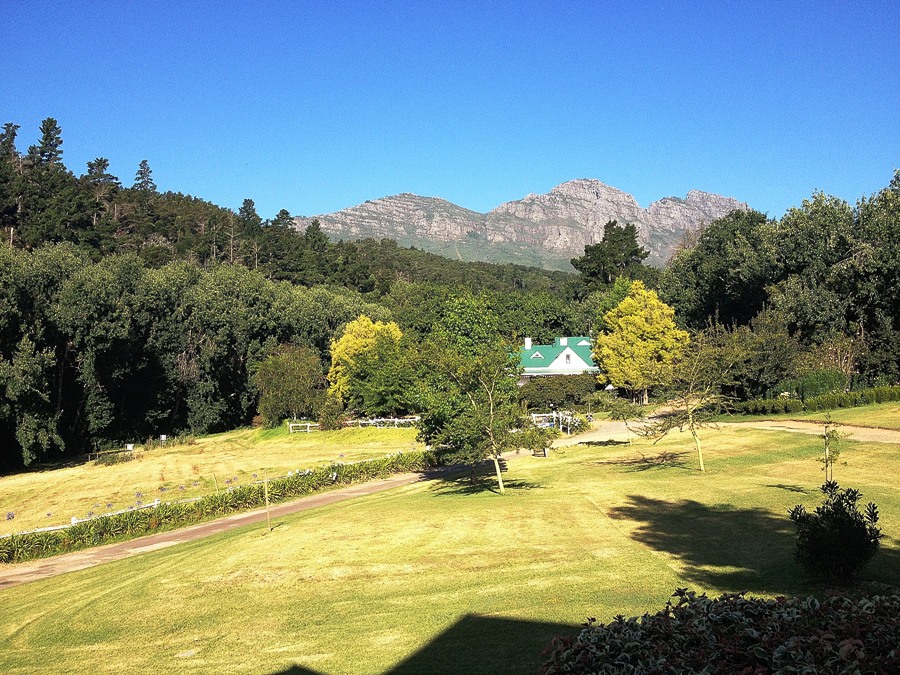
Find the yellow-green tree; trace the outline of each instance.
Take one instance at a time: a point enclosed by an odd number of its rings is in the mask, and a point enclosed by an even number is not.
[[[634,281],[626,297],[618,305],[603,316],[603,322],[608,330],[595,336],[593,348],[594,359],[601,372],[599,378],[602,383],[609,383],[625,389],[634,394],[640,391],[644,405],[648,402],[648,390],[653,386],[668,383],[671,379],[674,365],[688,343],[688,333],[675,325],[674,310],[660,300],[655,292],[647,289],[641,281]]]
[[[345,401],[351,393],[352,385],[351,370],[361,356],[376,349],[380,336],[388,336],[395,342],[401,339],[402,333],[398,325],[393,322],[372,321],[367,315],[360,315],[358,318],[348,323],[341,337],[331,343],[331,367],[327,377],[330,385],[329,394]]]

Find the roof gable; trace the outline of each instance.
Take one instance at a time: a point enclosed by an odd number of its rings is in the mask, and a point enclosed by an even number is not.
[[[527,373],[539,372],[543,370],[561,370],[565,372],[580,372],[585,369],[596,370],[593,361],[591,350],[591,338],[586,336],[576,336],[572,337],[555,337],[553,345],[533,345],[529,348],[520,347],[520,364]],[[568,351],[570,355],[570,363],[566,364],[564,355]]]

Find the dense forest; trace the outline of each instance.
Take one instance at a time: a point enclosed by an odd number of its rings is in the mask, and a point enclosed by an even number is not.
[[[0,135],[0,333],[0,465],[7,469],[165,433],[206,433],[248,424],[258,411],[260,392],[256,375],[262,364],[293,345],[315,354],[324,376],[332,359],[332,344],[358,316],[396,325],[403,337],[400,350],[415,350],[439,329],[447,333],[485,329],[509,346],[529,335],[539,343],[560,336],[603,332],[603,318],[629,290],[626,280],[640,279],[674,309],[680,327],[699,331],[714,321],[743,334],[747,349],[728,391],[739,398],[765,396],[781,382],[814,371],[844,372],[846,387],[897,382],[900,375],[900,173],[880,192],[853,205],[819,193],[775,221],[755,211],[735,212],[694,234],[661,272],[646,267],[631,225],[608,224],[605,239],[573,262],[579,275],[516,266],[458,262],[384,241],[330,242],[315,222],[300,233],[286,209],[264,221],[248,198],[236,212],[188,195],[157,191],[148,161],[140,162],[130,188],[108,173],[109,161],[98,156],[79,177],[63,164],[62,131],[51,117],[41,124],[39,139],[23,153],[17,149],[17,125],[8,122]],[[476,309],[456,327],[447,318],[462,316],[460,306]]]

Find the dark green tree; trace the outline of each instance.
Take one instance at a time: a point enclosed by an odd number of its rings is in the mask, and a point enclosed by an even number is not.
[[[30,249],[45,243],[65,241],[79,242],[83,237],[85,230],[90,227],[90,215],[89,196],[83,187],[61,162],[62,152],[61,129],[54,118],[46,118],[41,125],[41,138],[38,144],[30,146],[22,165],[23,169],[18,192],[18,205],[19,241]]]
[[[45,118],[40,125],[41,137],[39,143],[29,147],[27,158],[29,165],[45,167],[61,164],[63,152],[61,146],[63,142],[61,129],[57,121],[53,118]]]
[[[517,382],[520,368],[518,353],[513,344],[503,339],[497,328],[497,317],[484,306],[483,299],[467,294],[447,301],[442,318],[422,352],[418,408],[422,411],[419,424],[420,438],[426,442],[446,450],[450,461],[466,464],[474,470],[477,465],[486,460],[493,462],[500,492],[504,491],[500,462],[502,453],[518,446],[521,440],[516,431],[527,426],[519,403]]]
[[[91,216],[93,229],[96,236],[101,235],[100,229],[105,226],[104,239],[103,243],[97,242],[101,248],[111,248],[112,223],[111,212],[115,195],[121,187],[118,178],[108,172],[109,160],[101,156],[87,163],[87,173],[81,177],[82,182],[88,187],[93,201],[93,206]]]
[[[240,222],[242,231],[249,236],[256,236],[261,232],[263,221],[257,212],[253,199],[244,199],[238,212],[237,217]]]
[[[290,212],[285,209],[281,209],[276,215],[272,222],[272,226],[284,229],[290,229],[293,225],[293,218],[290,213]]]
[[[659,283],[659,296],[675,309],[677,315],[691,327],[702,329],[710,319],[744,325],[763,308],[767,296],[766,287],[781,278],[776,253],[780,241],[775,232],[775,225],[759,212],[738,210],[711,223],[701,232],[696,246],[679,252],[662,274]]]
[[[14,240],[15,229],[18,224],[19,200],[21,188],[21,159],[15,145],[16,138],[19,125],[7,122],[0,133],[0,226],[8,233],[10,243]]]
[[[571,264],[581,275],[582,284],[585,292],[600,289],[610,284],[619,276],[625,275],[634,278],[642,278],[643,261],[648,257],[649,252],[638,244],[636,226],[630,223],[620,226],[614,219],[605,224],[603,238],[599,243],[585,246],[584,255],[571,260]]]
[[[132,188],[134,190],[143,193],[155,193],[157,190],[157,186],[152,177],[152,171],[147,159],[142,159],[137,170]]]
[[[307,347],[291,345],[281,345],[274,354],[259,363],[253,376],[253,382],[260,392],[259,412],[268,427],[278,426],[284,418],[297,419],[316,418],[324,400],[326,383],[321,360],[317,354]]]

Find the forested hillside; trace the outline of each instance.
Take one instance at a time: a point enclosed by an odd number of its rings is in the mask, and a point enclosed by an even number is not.
[[[331,403],[347,414],[406,412],[447,403],[436,383],[435,349],[450,342],[462,354],[473,344],[509,351],[527,335],[540,344],[562,335],[599,335],[611,329],[604,319],[640,280],[674,308],[676,322],[694,333],[717,321],[743,345],[739,363],[719,388],[737,399],[766,396],[800,377],[838,372],[841,388],[896,383],[900,374],[900,173],[882,191],[853,205],[818,193],[776,221],[752,211],[738,211],[716,221],[688,242],[661,275],[643,264],[648,252],[638,245],[633,225],[608,223],[603,239],[573,261],[579,275],[508,265],[465,263],[398,246],[390,240],[330,243],[315,222],[298,234],[287,211],[263,221],[248,198],[236,212],[181,193],[158,193],[147,161],[141,162],[130,188],[108,173],[108,162],[100,156],[78,177],[62,163],[62,132],[54,119],[46,119],[36,143],[23,153],[16,148],[17,125],[6,124],[0,137],[0,341],[0,466],[6,469],[164,434],[212,432],[249,424],[260,408],[259,367],[298,348],[321,384],[346,326],[363,315],[390,327],[390,340],[372,336],[355,366],[356,389],[335,404],[318,391],[310,411],[323,416]],[[658,397],[667,395],[663,380],[649,387]]]
[[[472,289],[564,290],[572,275],[513,265],[466,264],[417,250],[399,248],[395,242],[370,240],[331,243],[315,221],[300,235],[294,230],[292,215],[283,209],[271,221],[260,218],[251,199],[245,199],[237,213],[191,196],[172,192],[158,193],[148,161],[140,162],[131,187],[124,187],[119,178],[108,173],[109,162],[102,156],[88,163],[84,174],[77,176],[64,165],[62,130],[51,117],[42,123],[39,141],[22,154],[16,148],[18,125],[5,123],[0,139],[0,227],[9,246],[28,250],[51,243],[70,242],[94,261],[113,253],[133,252],[152,268],[177,260],[186,260],[205,267],[218,263],[239,264],[261,272],[265,277],[304,285],[333,284],[365,292],[386,292],[395,279],[463,285]]]

